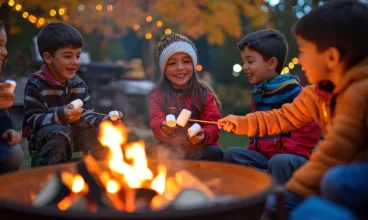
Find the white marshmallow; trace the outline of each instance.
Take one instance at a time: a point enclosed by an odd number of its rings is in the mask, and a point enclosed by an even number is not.
[[[5,83],[7,83],[11,85],[10,87],[5,89],[5,91],[12,93],[13,93],[16,87],[16,82],[12,80],[6,80]]]
[[[201,130],[201,126],[197,123],[193,124],[188,130],[188,133],[190,137],[194,136]]]
[[[116,121],[119,117],[119,112],[117,111],[111,111],[109,114],[109,116],[112,121]]]
[[[179,115],[176,121],[177,124],[183,127],[185,127],[185,126],[190,118],[191,116],[191,111],[187,110],[188,109],[183,109]]]
[[[74,109],[78,109],[82,107],[83,105],[83,101],[79,99],[77,99],[73,101],[69,104],[73,105]]]
[[[176,119],[174,115],[172,114],[168,114],[166,117],[166,122],[169,127],[175,127],[176,125]]]

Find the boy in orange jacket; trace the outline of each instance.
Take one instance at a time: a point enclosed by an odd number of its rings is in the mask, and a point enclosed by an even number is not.
[[[287,211],[293,210],[306,196],[321,194],[329,199],[351,208],[357,215],[362,216],[367,213],[368,190],[367,178],[368,168],[367,157],[368,143],[368,46],[366,42],[368,38],[368,4],[353,0],[343,1],[338,0],[322,5],[300,19],[293,30],[297,40],[300,53],[299,59],[309,81],[312,85],[305,87],[300,95],[290,104],[284,104],[279,110],[262,111],[249,114],[245,116],[237,116],[231,115],[219,120],[219,127],[229,132],[234,129],[234,133],[252,136],[261,136],[285,133],[300,128],[316,120],[320,125],[324,134],[324,139],[319,144],[307,163],[296,171],[286,185],[287,191],[285,195],[285,207]],[[274,198],[270,197],[267,204],[268,211],[272,214],[275,210]],[[336,166],[351,163],[359,158],[367,162],[342,168]],[[331,167],[333,173],[324,176]],[[323,181],[329,183],[320,185]],[[349,177],[342,176],[341,174],[349,175]],[[355,199],[347,199],[351,197]]]

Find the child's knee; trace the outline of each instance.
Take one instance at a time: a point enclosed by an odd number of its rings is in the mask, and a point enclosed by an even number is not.
[[[13,146],[2,146],[2,153],[4,157],[1,161],[1,168],[0,173],[10,172],[19,170],[22,164],[23,157],[23,153],[22,149],[20,145],[17,145]]]
[[[200,160],[220,161],[222,161],[224,156],[222,151],[219,147],[212,145],[208,145],[210,146],[206,146],[201,149],[201,153]]]
[[[339,166],[329,170],[323,177],[321,181],[320,187],[322,196],[328,199],[334,200],[333,198],[337,197],[339,194],[344,192],[344,188],[343,183],[341,180],[342,177],[344,177],[343,168]]]
[[[234,157],[236,157],[237,153],[238,155],[239,149],[244,150],[244,148],[236,147],[231,147],[225,152],[224,153],[223,160],[226,162],[232,162]]]

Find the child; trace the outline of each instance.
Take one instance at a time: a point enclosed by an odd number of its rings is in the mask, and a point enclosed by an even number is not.
[[[21,167],[23,154],[22,148],[19,144],[21,140],[20,135],[13,128],[13,124],[6,108],[8,108],[12,106],[15,97],[13,93],[6,91],[6,89],[10,87],[10,84],[0,82],[0,174],[13,171],[17,171]],[[0,20],[0,75],[1,73],[2,63],[4,59],[7,55],[6,42],[7,44],[7,37],[3,23]]]
[[[324,139],[319,144],[307,163],[296,171],[286,185],[287,191],[285,195],[285,206],[287,210],[293,210],[305,197],[320,193],[320,186],[322,177],[329,169],[341,164],[348,164],[361,157],[362,153],[368,151],[368,117],[368,46],[366,42],[368,38],[368,5],[359,1],[350,0],[346,1],[333,1],[322,5],[300,19],[297,23],[294,30],[298,43],[300,53],[299,60],[304,69],[309,82],[316,85],[306,86],[300,95],[290,104],[284,104],[281,109],[264,112],[257,112],[243,116],[235,116],[231,115],[219,120],[223,129],[230,131],[235,127],[235,133],[253,136],[258,135],[263,136],[289,132],[314,121],[318,121],[324,134]],[[338,185],[349,181],[353,183],[355,180],[357,186],[366,184],[364,178],[348,179],[344,176],[340,176],[331,181]],[[358,201],[367,201],[367,189],[354,198]],[[275,207],[274,197],[270,197],[267,208],[273,212]],[[350,189],[343,189],[339,193],[343,194],[343,198],[350,197]]]
[[[168,149],[171,158],[211,160],[223,160],[223,154],[218,143],[220,132],[216,125],[210,124],[201,124],[202,130],[196,135],[192,137],[188,137],[188,129],[193,123],[189,122],[184,128],[177,126],[173,128],[166,125],[166,115],[173,114],[177,117],[183,109],[191,110],[192,114],[191,118],[212,121],[216,121],[221,117],[218,108],[219,102],[211,87],[200,81],[195,70],[197,63],[197,51],[194,43],[184,36],[175,33],[171,33],[163,36],[158,44],[157,53],[157,57],[161,73],[161,78],[156,87],[152,92],[150,98],[150,124],[155,137],[160,140],[164,149]],[[154,157],[153,153],[159,146],[151,146],[148,150],[148,154]]]
[[[108,119],[108,116],[98,115],[86,110],[83,114],[83,109],[77,109],[68,103],[74,100],[79,99],[83,101],[83,108],[89,110],[93,111],[93,105],[90,96],[88,92],[88,88],[84,81],[75,74],[81,63],[80,59],[81,49],[83,45],[83,39],[79,32],[69,25],[57,22],[52,22],[44,27],[40,32],[37,38],[39,52],[46,65],[42,70],[33,74],[28,81],[25,89],[24,108],[23,136],[28,138],[29,142],[29,149],[33,152],[32,165],[38,166],[66,162],[70,160],[73,151],[81,151],[86,153],[95,151],[98,144],[97,140],[98,126],[102,120]]]
[[[290,103],[302,91],[298,77],[287,74],[280,75],[287,55],[288,46],[285,37],[279,32],[275,30],[261,30],[250,34],[243,38],[238,44],[238,49],[240,52],[243,63],[243,69],[247,76],[249,81],[254,87],[252,94],[252,106],[253,112],[258,111],[265,111],[279,108],[285,103]],[[285,184],[289,179],[294,171],[306,162],[317,143],[321,135],[321,130],[317,123],[314,122],[302,128],[282,135],[265,136],[263,137],[255,136],[250,138],[248,149],[231,147],[224,155],[224,161],[241,164],[267,170],[280,184]]]

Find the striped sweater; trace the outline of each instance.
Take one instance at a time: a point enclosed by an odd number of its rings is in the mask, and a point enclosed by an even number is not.
[[[67,119],[64,114],[64,107],[72,101],[76,99],[81,99],[83,102],[83,108],[88,110],[95,111],[89,94],[87,85],[81,78],[76,75],[64,85],[56,81],[46,65],[41,71],[35,73],[29,78],[25,88],[24,105],[23,137],[29,138],[32,132],[37,130],[47,125],[54,124],[62,124],[66,125],[69,124]],[[105,116],[99,115],[86,111],[85,111],[79,120],[83,120],[92,127],[98,126]]]

